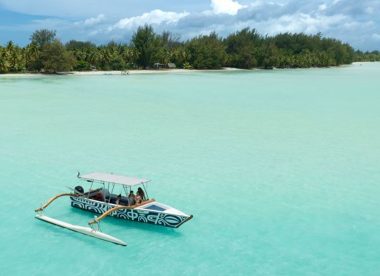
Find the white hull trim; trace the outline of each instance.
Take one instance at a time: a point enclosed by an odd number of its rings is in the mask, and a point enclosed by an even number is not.
[[[119,245],[126,246],[128,245],[123,241],[114,237],[88,227],[86,227],[75,225],[70,224],[50,217],[40,214],[38,214],[34,217],[36,218],[49,223],[77,232],[90,236],[106,241],[114,243]]]

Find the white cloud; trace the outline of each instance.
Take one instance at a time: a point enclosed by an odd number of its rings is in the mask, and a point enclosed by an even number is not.
[[[150,12],[145,13],[140,16],[125,18],[120,20],[115,24],[109,28],[109,32],[115,29],[132,29],[146,24],[150,25],[169,24],[175,24],[181,19],[189,15],[189,13],[187,12],[178,13],[174,12],[167,12],[157,9]]]
[[[323,4],[319,5],[318,9],[319,11],[323,11],[327,9],[327,5],[326,4]]]
[[[334,25],[336,25],[345,21],[346,17],[342,15],[324,16],[312,16],[308,14],[300,13],[291,15],[285,15],[271,22],[273,23],[267,25],[270,26],[269,33],[271,34],[275,34],[283,32],[290,32],[294,33],[301,32],[309,33],[310,34],[319,32],[323,32],[327,30]]]
[[[240,9],[247,7],[243,5],[242,6],[239,2],[232,0],[211,0],[211,6],[215,14],[223,14],[236,15]]]
[[[63,1],[53,0],[0,0],[0,9],[5,9],[16,12],[31,15],[57,17],[64,18],[64,17],[84,19],[86,18],[93,17],[99,14],[103,14],[107,16],[107,18],[119,18],[135,16],[154,9],[169,10],[179,12],[185,10],[191,12],[203,10],[209,8],[209,1],[201,0],[187,0],[183,1],[173,0],[142,0],[138,1],[134,0],[79,0],[67,0]]]
[[[100,23],[105,21],[105,17],[104,14],[100,14],[96,17],[92,17],[85,20],[84,20],[83,24],[86,26],[92,26]]]
[[[375,40],[380,41],[380,34],[376,33],[374,33],[373,35],[372,33],[372,38]]]
[[[364,10],[369,14],[373,14],[374,10],[374,8],[372,7],[368,7]]]

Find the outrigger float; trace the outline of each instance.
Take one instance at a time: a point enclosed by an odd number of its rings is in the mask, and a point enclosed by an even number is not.
[[[174,228],[177,228],[186,222],[192,219],[193,215],[188,215],[168,205],[158,202],[154,199],[149,199],[146,189],[146,184],[149,180],[107,173],[100,173],[98,172],[82,175],[78,172],[77,177],[90,186],[86,193],[82,186],[76,186],[71,193],[64,193],[56,195],[39,208],[35,210],[37,219],[87,235],[120,245],[126,246],[127,244],[123,241],[107,234],[101,232],[99,222],[109,215],[110,216],[122,219]],[[71,206],[77,208],[96,213],[101,215],[88,222],[90,227],[85,227],[64,222],[44,215],[43,212],[51,203],[57,199],[66,196],[70,197],[71,202]],[[138,188],[138,196],[134,196],[132,188]]]

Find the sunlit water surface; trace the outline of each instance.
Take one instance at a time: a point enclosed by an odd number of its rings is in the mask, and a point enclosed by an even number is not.
[[[380,63],[325,69],[181,73],[117,76],[84,76],[0,77],[0,185],[1,189],[0,238],[0,274],[7,275],[252,275],[380,275]],[[76,177],[77,169],[82,172],[103,171],[144,177],[152,180],[148,187],[149,195],[194,216],[193,220],[176,229],[171,229],[108,218],[102,223],[102,230],[127,242],[126,248],[69,231],[34,219],[34,209],[53,195],[69,190],[65,187],[80,184]],[[67,198],[61,198],[45,211],[48,216],[85,226],[94,214],[71,208]]]

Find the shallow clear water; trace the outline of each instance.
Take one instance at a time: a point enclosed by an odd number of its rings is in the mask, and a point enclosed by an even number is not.
[[[114,76],[0,77],[0,185],[2,193],[0,220],[0,272],[5,275],[119,275],[123,274],[202,275],[378,275],[380,268],[380,77],[380,63],[326,69],[223,72]],[[33,210],[53,195],[67,191],[66,186],[77,185],[76,170],[83,172],[104,171],[138,176],[153,179],[148,188],[150,196],[193,215],[194,219],[176,230],[107,218],[102,224],[103,231],[128,242],[128,247],[117,246],[35,220]],[[85,225],[94,215],[70,207],[68,198],[62,198],[46,210],[47,215],[75,224]]]

